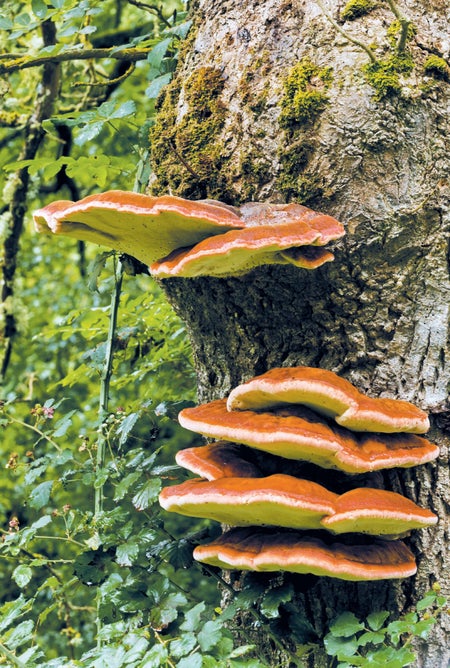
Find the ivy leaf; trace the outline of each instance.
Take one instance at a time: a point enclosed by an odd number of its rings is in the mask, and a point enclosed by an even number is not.
[[[389,611],[380,611],[371,613],[367,617],[367,623],[370,628],[374,631],[378,631],[382,627],[384,623],[390,615]]]
[[[339,637],[329,633],[324,637],[324,643],[327,653],[332,656],[336,656],[340,660],[346,660],[357,652],[359,645],[358,641],[356,637]]]
[[[33,573],[32,569],[28,566],[23,564],[16,567],[12,573],[12,577],[16,583],[21,589],[25,587],[30,581],[32,577]]]
[[[360,622],[354,614],[350,612],[346,612],[339,615],[330,627],[330,633],[336,637],[348,637],[364,629],[364,624]]]
[[[30,507],[39,510],[48,503],[53,485],[53,481],[46,481],[41,483],[34,488],[29,496],[28,503]]]
[[[283,586],[272,589],[264,596],[261,606],[261,612],[267,617],[271,619],[274,618],[279,617],[279,608],[282,603],[288,602],[292,599],[294,592],[292,584],[284,584]]]

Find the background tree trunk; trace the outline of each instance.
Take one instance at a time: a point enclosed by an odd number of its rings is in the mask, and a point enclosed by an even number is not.
[[[188,326],[196,359],[200,402],[226,395],[233,386],[274,366],[309,365],[334,370],[369,394],[410,400],[432,414],[430,438],[442,447],[439,461],[416,469],[390,471],[372,476],[370,484],[396,490],[439,514],[437,528],[414,533],[409,542],[418,560],[418,575],[403,582],[345,583],[329,579],[297,578],[298,610],[311,620],[320,636],[337,612],[350,609],[362,615],[381,609],[405,610],[437,580],[445,590],[450,580],[449,527],[446,513],[449,504],[448,441],[450,410],[447,393],[450,380],[449,339],[449,226],[450,109],[448,17],[445,0],[401,0],[400,8],[392,2],[376,2],[372,10],[356,18],[336,2],[304,0],[197,0],[193,7],[194,27],[178,73],[161,100],[153,137],[153,176],[149,187],[152,193],[168,192],[193,198],[215,198],[236,205],[244,201],[297,201],[334,216],[346,225],[346,237],[335,245],[335,261],[311,273],[288,266],[263,267],[234,279],[172,279],[163,282],[167,296]],[[441,619],[429,640],[420,647],[418,665],[436,668],[449,664],[448,620]],[[335,471],[324,475],[330,486],[342,484]]]

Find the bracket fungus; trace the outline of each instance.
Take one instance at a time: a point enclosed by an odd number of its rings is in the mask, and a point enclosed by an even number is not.
[[[437,524],[437,515],[395,492],[361,486],[337,495],[316,482],[277,472],[268,476],[263,470],[266,464],[255,464],[247,452],[272,453],[271,467],[281,459],[310,462],[326,469],[338,469],[347,474],[363,473],[392,467],[410,467],[433,461],[439,454],[439,448],[420,435],[428,429],[428,417],[423,411],[406,401],[368,398],[347,381],[328,371],[305,367],[274,369],[235,388],[227,398],[180,411],[179,424],[209,438],[222,439],[201,447],[189,448],[177,454],[177,463],[202,477],[162,490],[160,504],[167,510],[187,515],[212,519],[234,527],[210,544],[196,547],[193,556],[199,561],[224,568],[263,571],[285,570],[297,573],[308,573],[350,580],[371,580],[408,577],[416,572],[414,555],[399,539],[412,531]],[[340,534],[340,542],[331,542],[331,534]]]
[[[417,571],[414,557],[409,548],[401,541],[375,541],[369,544],[360,541],[350,545],[337,542],[329,543],[324,540],[300,532],[261,530],[250,528],[233,528],[207,545],[197,546],[194,550],[194,558],[198,561],[225,569],[232,569],[262,571],[287,571],[295,573],[325,576],[354,581],[406,578],[413,575]]]
[[[344,228],[336,219],[296,204],[281,205],[265,203],[250,203],[237,208],[212,200],[192,201],[172,196],[155,197],[124,191],[114,190],[89,196],[77,202],[57,201],[36,211],[34,217],[36,229],[41,232],[66,235],[80,240],[94,242],[130,255],[150,266],[150,273],[160,278],[207,276],[227,277],[243,274],[262,264],[290,264],[309,269],[313,269],[333,259],[333,254],[321,247],[344,235]]]
[[[269,525],[297,529],[325,529],[334,533],[362,533],[378,536],[400,536],[414,529],[426,527],[436,523],[438,518],[431,511],[419,507],[413,502],[399,494],[381,489],[358,488],[340,495],[333,493],[318,483],[284,474],[276,474],[260,478],[228,477],[210,481],[192,479],[180,484],[163,489],[160,495],[160,504],[165,510],[189,516],[211,519],[233,526],[260,526]]]
[[[227,406],[229,410],[259,410],[283,404],[300,404],[305,405],[324,415],[333,417],[338,424],[355,431],[384,432],[382,433],[408,432],[420,434],[427,432],[429,428],[429,420],[426,413],[409,402],[384,398],[370,398],[360,392],[350,382],[327,370],[308,367],[294,367],[292,368],[275,368],[233,389],[228,397]]]
[[[179,421],[182,426],[210,438],[223,439],[239,443],[289,459],[308,461],[327,469],[338,469],[348,473],[361,473],[395,467],[410,467],[431,461],[439,455],[439,448],[426,439],[414,434],[358,434],[342,428],[331,426],[324,418],[310,410],[300,407],[275,408],[271,411],[227,411],[226,399],[213,401],[196,407],[183,409],[179,415]]]

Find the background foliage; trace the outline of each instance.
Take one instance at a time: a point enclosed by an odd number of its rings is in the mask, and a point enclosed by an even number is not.
[[[149,131],[153,122],[155,100],[176,66],[178,50],[191,29],[183,2],[172,0],[157,5],[129,0],[5,0],[0,18],[0,164],[2,268],[1,321],[2,353],[0,533],[0,664],[15,666],[156,667],[265,666],[268,657],[254,657],[244,629],[232,634],[237,610],[250,610],[257,628],[264,628],[270,646],[279,648],[289,627],[291,660],[298,666],[316,636],[290,606],[296,579],[269,589],[267,576],[250,577],[239,594],[213,569],[202,569],[191,560],[192,545],[217,529],[208,523],[163,515],[156,501],[162,485],[185,476],[173,463],[175,451],[196,440],[177,426],[178,409],[195,400],[195,381],[185,328],[165,302],[157,285],[131,261],[70,240],[37,236],[31,225],[31,211],[55,199],[77,199],[102,189],[142,190],[149,177]],[[426,631],[445,603],[434,590],[404,627],[385,626],[388,614],[362,622],[347,618],[337,620],[326,639],[331,660],[340,666],[361,665],[361,658],[382,650],[395,651],[400,640]],[[220,607],[219,580],[231,602],[225,613]],[[409,665],[411,651],[391,660],[390,667]]]

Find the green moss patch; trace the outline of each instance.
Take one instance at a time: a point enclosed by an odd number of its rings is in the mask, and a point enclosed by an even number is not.
[[[375,9],[378,3],[374,0],[349,0],[341,12],[341,19],[344,21],[351,21],[356,19],[369,13],[374,9]]]
[[[328,99],[326,92],[332,82],[332,69],[328,67],[321,68],[316,65],[308,58],[304,58],[290,69],[284,83],[284,93],[281,103],[280,125],[285,129],[297,125],[311,123],[326,106]]]

